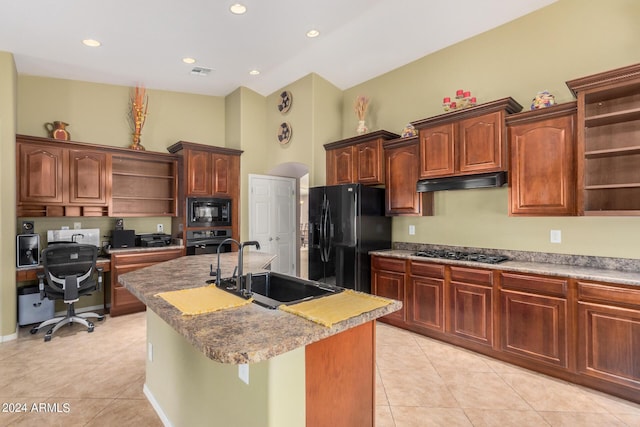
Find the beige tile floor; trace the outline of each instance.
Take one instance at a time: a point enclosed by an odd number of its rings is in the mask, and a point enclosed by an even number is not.
[[[640,406],[626,401],[534,373],[452,346],[383,324],[377,323],[377,354],[376,427],[448,426],[640,426]],[[89,334],[79,325],[63,329],[48,343],[43,342],[43,332],[31,337],[28,328],[21,328],[18,339],[0,344],[0,426],[141,426],[150,427],[163,425],[142,393],[144,379],[146,326],[144,312],[110,319],[96,324],[95,332]],[[26,405],[27,412],[16,412],[16,404],[21,408]]]

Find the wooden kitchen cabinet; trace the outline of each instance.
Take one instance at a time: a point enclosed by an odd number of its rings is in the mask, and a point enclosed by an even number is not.
[[[493,316],[494,312],[493,291],[494,278],[491,270],[451,266],[450,271],[451,277],[449,287],[449,309],[450,316],[447,331],[452,335],[470,342],[476,343],[491,347],[494,341],[494,329]]]
[[[407,264],[405,260],[378,256],[372,256],[372,280],[371,284],[372,294],[381,296],[401,301],[404,305],[400,310],[382,317],[380,320],[396,326],[404,327],[407,320],[406,315],[407,311],[406,290],[406,278]]]
[[[355,146],[347,146],[326,151],[327,165],[327,178],[326,176],[327,185],[335,185],[352,183],[356,180],[354,178],[355,175],[354,170]]]
[[[499,100],[421,120],[411,123],[418,129],[420,145],[419,154],[419,175],[420,179],[503,171],[507,169],[505,122],[505,115],[520,111],[523,107],[510,97]]]
[[[110,158],[107,152],[97,149],[85,148],[80,144],[66,143],[67,146],[62,146],[59,141],[55,142],[46,138],[31,137],[18,135],[16,148],[17,162],[17,216],[101,216],[107,214],[110,167]]]
[[[509,214],[513,216],[563,216],[576,215],[575,128],[576,124],[576,102],[571,102],[552,107],[515,114],[507,118],[510,157],[509,170]]]
[[[385,142],[384,147],[385,179],[385,212],[387,216],[424,216],[433,214],[433,192],[417,193],[416,188],[418,177],[419,149],[417,137],[401,138]]]
[[[112,190],[109,216],[137,217],[154,216],[177,216],[177,179],[178,175],[177,158],[171,155],[161,153],[141,152],[142,153],[113,153],[112,158]]]
[[[578,122],[577,135],[577,174],[578,186],[577,199],[578,215],[640,215],[640,64],[634,65],[568,81],[567,85],[577,97]]]
[[[228,148],[211,146],[183,141],[179,141],[168,148],[169,153],[182,154],[184,183],[184,196],[189,197],[208,197],[212,196],[234,198],[239,196],[240,155],[242,151]]]
[[[445,265],[411,260],[409,263],[410,267],[410,273],[407,299],[407,312],[408,310],[407,322],[413,326],[439,332],[444,332],[445,320],[444,293],[445,295]]]
[[[143,252],[138,251],[132,252],[111,253],[111,271],[110,292],[111,304],[109,312],[112,317],[137,312],[144,311],[146,306],[118,282],[119,275],[123,274],[179,257],[183,255],[183,249],[172,249]]]
[[[500,305],[501,351],[522,358],[567,369],[572,352],[569,351],[571,324],[570,326],[567,297],[569,283],[567,279],[502,272],[500,284]]]
[[[578,364],[577,369],[580,374],[597,380],[601,380],[604,384],[614,388],[612,391],[619,395],[637,401],[637,396],[640,391],[640,327],[640,289],[598,282],[578,281]]]
[[[375,185],[384,184],[385,177],[384,173],[383,150],[382,145],[384,141],[396,138],[400,135],[382,130],[350,138],[325,144],[326,156],[326,185],[333,185],[359,183],[366,185]]]

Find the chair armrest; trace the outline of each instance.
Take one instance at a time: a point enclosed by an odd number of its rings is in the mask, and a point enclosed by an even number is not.
[[[45,298],[44,283],[45,274],[42,272],[38,272],[36,273],[38,280],[39,284],[39,288],[40,298],[42,300]]]

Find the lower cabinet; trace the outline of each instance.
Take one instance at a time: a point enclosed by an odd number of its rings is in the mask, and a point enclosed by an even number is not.
[[[564,368],[569,368],[568,332],[569,328],[569,321],[567,301],[568,283],[567,279],[507,273],[501,273],[500,306],[501,348],[503,352],[527,359]]]
[[[406,279],[405,275],[406,267],[406,260],[395,258],[372,256],[372,263],[371,288],[373,294],[401,301],[403,305],[402,309],[381,318],[382,321],[398,326],[403,327],[406,322],[407,303],[405,297]]]
[[[578,372],[586,376],[624,387],[624,390],[630,390],[627,398],[638,401],[640,389],[640,290],[602,283],[578,282]]]
[[[410,274],[407,299],[408,316],[407,321],[410,325],[440,332],[444,332],[444,313],[445,269],[444,265],[430,263],[417,261],[410,261]]]
[[[588,386],[636,402],[640,404],[640,287],[586,281],[553,276],[503,271],[498,268],[478,268],[419,260],[373,255],[372,260],[372,289],[375,294],[403,301],[403,309],[379,320],[400,327],[568,381]]]
[[[145,305],[140,301],[124,287],[118,283],[118,278],[120,274],[124,274],[132,271],[183,256],[183,249],[168,249],[168,250],[144,252],[116,253],[111,254],[111,271],[110,292],[111,300],[110,315],[111,317],[143,311],[145,310]]]
[[[447,332],[464,339],[488,346],[493,346],[493,272],[489,270],[458,267],[450,267],[451,273],[451,279],[449,289],[449,304],[450,322]]]

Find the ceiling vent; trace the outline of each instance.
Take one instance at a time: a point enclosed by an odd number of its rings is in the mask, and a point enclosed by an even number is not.
[[[210,74],[212,70],[211,68],[201,67],[197,66],[193,68],[192,67],[191,74],[193,75],[206,76]]]

